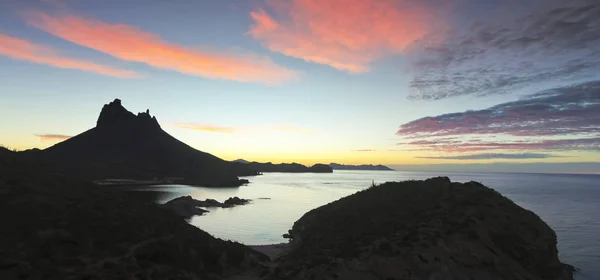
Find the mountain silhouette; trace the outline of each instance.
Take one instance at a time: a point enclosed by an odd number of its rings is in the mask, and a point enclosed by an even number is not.
[[[262,163],[254,161],[252,162],[242,159],[238,159],[231,162],[237,167],[244,168],[261,173],[263,172],[267,173],[269,172],[292,173],[333,173],[333,169],[329,165],[323,164],[317,164],[310,166],[308,166],[296,163],[287,163],[273,164],[272,162]]]
[[[199,151],[174,138],[163,130],[155,117],[151,116],[149,110],[135,115],[124,108],[118,98],[103,107],[95,127],[74,137],[38,152],[41,158],[56,163],[68,171],[86,178],[94,180],[111,179],[139,179],[146,180],[168,178],[179,178],[180,183],[208,186],[238,186],[248,181],[241,180],[236,176],[251,175],[256,175],[256,173],[238,166],[205,152]]]

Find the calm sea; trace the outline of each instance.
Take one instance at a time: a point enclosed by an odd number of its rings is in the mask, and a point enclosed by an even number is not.
[[[207,215],[193,218],[190,223],[220,238],[238,241],[248,245],[259,245],[285,242],[282,236],[303,214],[312,209],[369,187],[374,180],[375,184],[390,181],[401,181],[411,179],[423,179],[436,176],[447,176],[457,182],[477,181],[500,192],[519,205],[536,213],[557,232],[560,259],[581,269],[575,278],[581,280],[600,280],[600,175],[517,174],[513,173],[445,173],[386,171],[337,171],[332,174],[306,174],[270,173],[255,177],[248,177],[252,184],[238,188],[224,189],[216,189],[175,185],[171,186],[161,186],[157,189],[168,191],[159,197],[161,203],[182,195],[190,195],[197,199],[213,198],[222,201],[229,197],[236,196],[255,200],[251,204],[228,209],[212,208]]]

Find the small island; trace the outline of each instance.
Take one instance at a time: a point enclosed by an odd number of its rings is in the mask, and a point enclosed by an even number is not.
[[[347,165],[335,163],[330,163],[329,166],[334,170],[369,170],[390,171],[394,171],[394,169],[388,167],[383,165],[374,165],[370,164],[366,165],[367,164],[359,165]]]

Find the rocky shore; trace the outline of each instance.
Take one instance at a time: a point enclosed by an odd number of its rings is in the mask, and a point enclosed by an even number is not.
[[[176,214],[187,219],[193,216],[198,215],[202,215],[209,211],[203,208],[211,207],[230,208],[239,205],[244,205],[252,201],[248,199],[242,199],[237,197],[231,197],[226,200],[222,203],[216,200],[212,199],[207,199],[203,201],[194,199],[190,196],[183,196],[169,201],[161,205],[163,208],[168,209],[172,211]]]
[[[171,210],[157,205],[147,198],[113,188],[104,188],[57,173],[43,164],[25,160],[16,153],[0,148],[0,279],[302,279],[473,279],[572,280],[572,268],[558,260],[555,233],[535,214],[520,207],[493,190],[477,183],[453,183],[447,178],[438,178],[421,181],[394,182],[378,185],[310,211],[295,223],[287,235],[291,239],[288,245],[250,247],[234,242],[221,240],[189,224]],[[224,202],[209,200],[199,201],[184,197],[177,200],[185,205],[219,205],[248,203],[238,197]]]

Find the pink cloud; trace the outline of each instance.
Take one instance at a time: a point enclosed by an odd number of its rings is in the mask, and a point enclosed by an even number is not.
[[[68,69],[74,69],[97,73],[103,75],[121,78],[134,78],[139,76],[135,72],[111,67],[98,64],[88,61],[71,58],[60,55],[53,49],[49,47],[6,35],[0,34],[0,54],[14,59],[28,61],[33,63],[49,65],[54,67]]]
[[[352,73],[361,73],[369,70],[369,64],[385,55],[402,52],[407,46],[427,33],[435,20],[427,9],[420,7],[412,1],[376,0],[293,0],[289,1],[277,0],[269,0],[266,5],[274,11],[275,17],[261,8],[249,13],[254,22],[250,27],[249,34],[255,39],[260,41],[271,50],[307,61],[326,65]]]
[[[34,134],[41,140],[39,141],[48,142],[60,142],[71,138],[72,136],[65,135],[59,134]]]
[[[158,36],[124,24],[111,24],[92,19],[74,15],[54,16],[39,12],[26,13],[26,21],[31,25],[66,40],[113,56],[120,59],[143,63],[153,67],[175,71],[186,74],[200,76],[213,79],[225,79],[243,82],[258,82],[270,84],[279,84],[293,79],[296,75],[294,71],[277,65],[267,57],[251,54],[219,53],[195,50],[164,41]]]

